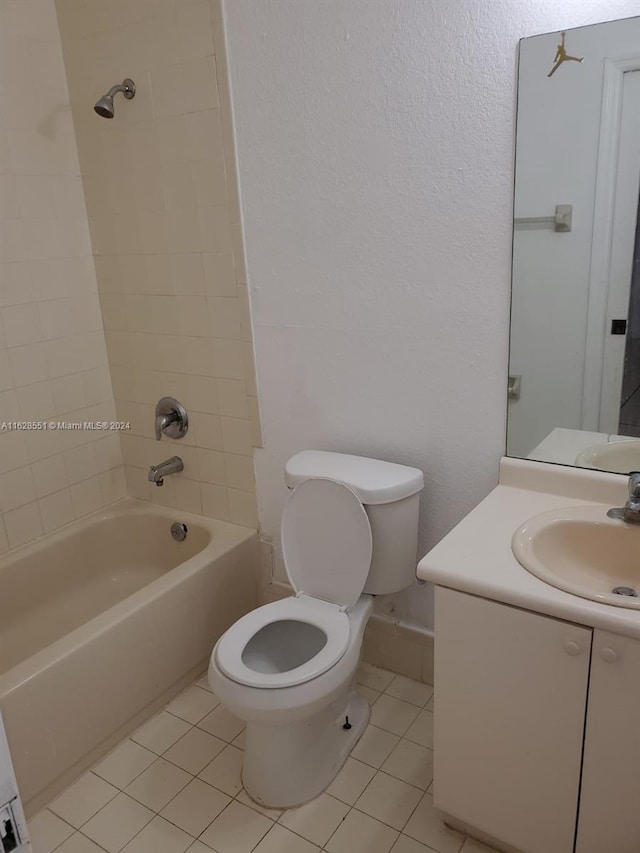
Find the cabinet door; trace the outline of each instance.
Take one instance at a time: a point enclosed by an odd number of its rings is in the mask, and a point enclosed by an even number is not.
[[[594,635],[578,828],[576,853],[602,853],[608,851],[619,853],[637,853],[640,849],[640,642],[596,629]]]
[[[573,851],[578,801],[592,630],[440,587],[436,588],[434,763],[434,805],[448,814],[525,853],[569,853]]]

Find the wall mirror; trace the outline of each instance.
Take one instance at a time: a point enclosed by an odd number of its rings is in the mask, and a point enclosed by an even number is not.
[[[522,39],[519,62],[513,256],[513,280],[507,446],[507,455],[623,473],[640,469],[640,230],[637,223],[640,182],[640,18],[631,18]]]

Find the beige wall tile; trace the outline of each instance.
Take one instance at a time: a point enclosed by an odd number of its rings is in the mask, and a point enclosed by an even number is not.
[[[251,454],[257,418],[255,378],[247,299],[241,303],[236,282],[246,280],[241,239],[231,226],[239,220],[232,129],[222,43],[217,35],[220,58],[216,64],[213,23],[217,18],[217,0],[194,0],[179,7],[162,1],[150,16],[148,0],[129,0],[116,28],[98,6],[77,14],[71,0],[58,0],[60,28],[69,77],[70,96],[92,241],[117,417],[131,422],[131,430],[119,437],[126,471],[117,473],[117,446],[103,439],[99,445],[65,445],[62,459],[74,507],[82,494],[95,503],[99,484],[103,501],[120,494],[126,484],[127,494],[228,520],[231,509],[239,524],[257,524]],[[17,310],[16,346],[24,348],[31,383],[51,378],[54,409],[69,411],[109,400],[104,375],[95,377],[100,390],[75,380],[78,353],[93,346],[86,338],[69,343],[62,333],[99,329],[96,302],[86,298],[70,317],[61,302],[34,313],[29,300],[13,302],[16,287],[10,287],[0,306]],[[190,433],[171,450],[183,457],[185,472],[167,480],[162,490],[149,488],[145,469],[164,455],[153,439],[153,406],[162,395],[177,396],[190,412]],[[88,113],[86,103],[126,64],[138,87],[133,102],[117,101],[114,122],[104,122]],[[49,182],[45,207],[39,206],[30,182],[10,183],[1,212],[11,222],[22,204],[34,219],[54,216],[61,185]],[[38,488],[50,494],[62,460],[44,465],[51,447],[45,438],[34,445],[39,457]],[[78,182],[68,184],[67,216],[82,216]],[[42,247],[51,237],[44,222],[30,227]],[[20,257],[25,252],[24,235],[16,232],[17,246],[5,248]],[[53,301],[74,298],[77,294],[61,291]],[[8,360],[6,381],[13,383],[12,363]],[[27,274],[16,269],[15,279]]]
[[[0,156],[0,231],[0,393],[4,419],[46,422],[64,415],[82,420],[91,419],[91,404],[113,403],[96,278],[82,184],[54,0],[37,3],[10,3],[3,10],[0,32],[0,87],[10,86],[10,96],[3,113],[6,149]],[[91,449],[99,435],[42,430],[0,434],[0,529],[4,545],[14,548],[75,518],[69,483],[96,472],[96,461]],[[50,129],[45,125],[42,111],[44,86],[50,103],[58,104]],[[119,444],[111,444],[109,467],[117,469],[121,464]],[[92,505],[103,506],[102,497]]]

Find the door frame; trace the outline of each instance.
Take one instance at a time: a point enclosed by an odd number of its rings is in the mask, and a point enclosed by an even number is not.
[[[585,345],[585,362],[583,384],[581,426],[583,430],[599,431],[604,361],[607,307],[612,253],[612,240],[622,107],[624,73],[640,70],[640,54],[604,60],[603,88],[594,204],[587,321]]]

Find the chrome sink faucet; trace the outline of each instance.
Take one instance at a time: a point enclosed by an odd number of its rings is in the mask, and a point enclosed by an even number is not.
[[[184,467],[182,459],[176,455],[155,466],[150,466],[148,474],[148,480],[154,483],[159,487],[163,485],[164,477],[182,471]]]
[[[610,509],[607,513],[609,517],[623,520],[628,523],[640,524],[640,472],[631,472],[629,478],[628,484],[629,488],[629,497],[624,507]]]

